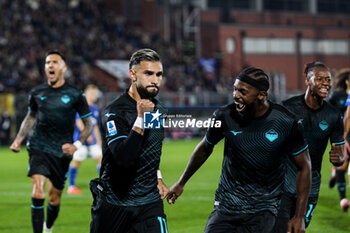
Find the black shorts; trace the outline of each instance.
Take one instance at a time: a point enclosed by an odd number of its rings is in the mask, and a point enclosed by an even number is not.
[[[294,216],[296,207],[296,201],[297,199],[295,194],[287,193],[286,193],[282,195],[281,200],[281,204],[278,213],[275,226],[273,231],[271,232],[278,233],[283,233],[287,232],[288,228],[288,223],[290,219]],[[307,228],[310,223],[316,206],[318,201],[318,197],[309,197],[308,200],[305,219],[305,228]]]
[[[142,206],[120,206],[114,205],[103,200],[96,193],[96,183],[90,182],[90,186],[94,199],[91,211],[92,218],[90,226],[90,233],[161,233],[168,233],[167,227],[166,216],[164,213],[163,204],[162,200]]]
[[[60,190],[64,188],[65,184],[68,174],[69,166],[72,156],[66,156],[61,158],[47,153],[35,150],[28,150],[29,154],[29,161],[28,176],[31,176],[37,174],[43,175],[48,178],[49,178],[54,187]]]
[[[219,211],[214,209],[209,218],[205,228],[204,233],[218,233],[237,232],[244,233],[253,232],[266,233],[270,233],[275,223],[275,216],[269,211],[264,211],[252,214],[243,214],[231,215],[219,212]]]

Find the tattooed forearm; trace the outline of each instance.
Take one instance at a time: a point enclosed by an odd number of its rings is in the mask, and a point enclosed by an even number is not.
[[[86,139],[91,135],[92,129],[92,125],[91,118],[90,116],[82,119],[84,126],[84,127],[80,135],[79,139],[82,143],[86,141]]]
[[[32,129],[34,125],[36,120],[36,116],[34,115],[30,112],[28,112],[22,123],[19,131],[16,137],[21,143],[23,140],[29,133]]]

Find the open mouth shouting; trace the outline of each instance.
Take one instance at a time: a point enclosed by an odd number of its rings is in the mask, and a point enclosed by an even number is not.
[[[49,70],[48,74],[50,75],[48,75],[49,77],[50,78],[55,78],[55,71],[53,70]]]
[[[235,100],[234,99],[234,104],[235,102],[237,112],[242,113],[245,111],[246,107],[246,105],[242,103]]]

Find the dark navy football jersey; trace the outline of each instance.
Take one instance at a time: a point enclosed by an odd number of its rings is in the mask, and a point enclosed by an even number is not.
[[[267,113],[261,117],[253,119],[249,124],[243,124],[236,118],[237,114],[234,104],[228,105],[217,110],[214,114],[214,119],[222,121],[221,128],[209,128],[206,135],[206,139],[209,144],[215,144],[225,137],[224,155],[219,185],[215,197],[215,208],[225,212],[234,214],[245,213],[254,213],[264,211],[270,211],[276,215],[279,205],[279,196],[282,192],[284,176],[284,168],[288,155],[298,155],[308,148],[304,140],[301,125],[297,121],[294,115],[280,105],[270,103],[271,105]]]
[[[324,101],[320,109],[314,110],[308,107],[305,102],[305,95],[300,95],[289,99],[282,102],[285,107],[292,112],[295,113],[304,127],[304,135],[306,140],[309,145],[309,150],[312,166],[312,185],[310,193],[312,197],[318,196],[320,186],[321,178],[320,172],[322,163],[323,155],[327,147],[328,141],[330,138],[330,142],[339,145],[344,144],[343,131],[344,133],[343,119],[342,114],[335,108]],[[289,162],[289,166],[286,175],[285,188],[287,192],[296,193],[296,187],[295,183],[296,173],[296,166],[291,162]]]
[[[115,100],[100,113],[100,126],[102,138],[103,158],[101,172],[101,179],[105,187],[103,194],[103,198],[107,201],[115,205],[126,206],[138,206],[156,202],[160,200],[160,196],[157,186],[157,170],[159,167],[162,146],[162,142],[164,138],[164,128],[154,129],[146,129],[143,136],[141,149],[139,147],[139,155],[134,166],[127,169],[119,164],[114,158],[109,145],[114,142],[125,140],[130,133],[137,117],[136,101],[130,97],[126,92]],[[166,110],[164,106],[154,98],[155,110],[159,110],[160,113],[165,114]]]
[[[329,99],[329,103],[335,107],[343,114],[345,113],[347,106],[345,105],[347,101],[348,95],[345,91],[334,91],[331,95]]]
[[[59,157],[65,156],[62,150],[62,145],[66,143],[73,143],[73,136],[75,125],[75,116],[77,111],[83,119],[91,115],[88,105],[82,91],[79,90],[66,83],[62,86],[58,88],[53,88],[46,83],[34,88],[30,93],[29,98],[29,109],[31,112],[36,114],[36,123],[32,134],[29,138],[27,144],[28,149],[32,149],[42,151],[53,155]]]

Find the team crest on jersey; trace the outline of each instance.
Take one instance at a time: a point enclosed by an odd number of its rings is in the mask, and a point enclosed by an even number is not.
[[[116,123],[112,120],[113,121],[108,121],[107,124],[108,135],[111,136],[115,135],[117,134],[117,130],[115,124]]]
[[[275,130],[271,129],[265,133],[265,137],[271,142],[275,141],[279,136],[279,135]]]
[[[321,121],[319,124],[320,129],[323,131],[327,130],[328,128],[329,127],[327,122],[325,121]]]
[[[66,94],[61,97],[61,101],[66,104],[69,102],[70,102],[71,98],[67,95]]]

